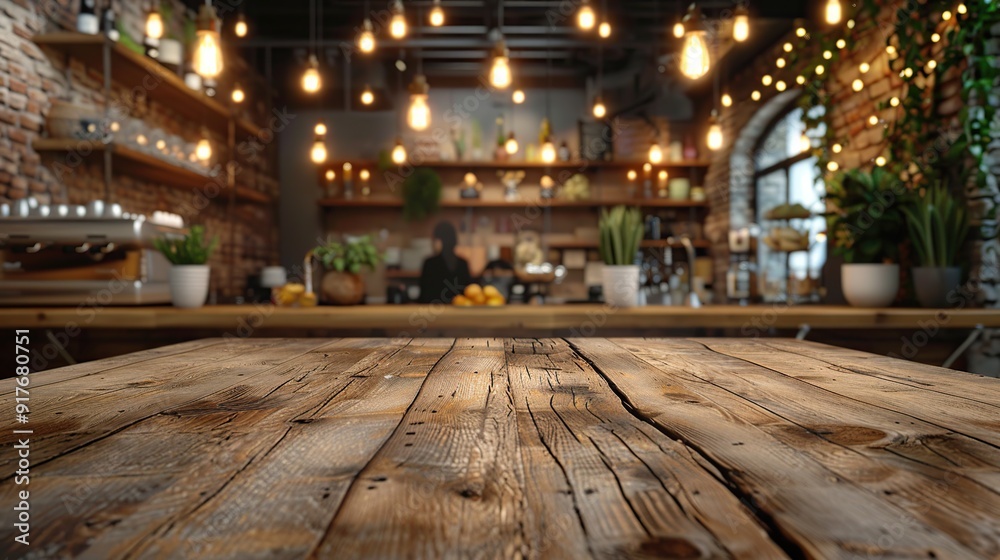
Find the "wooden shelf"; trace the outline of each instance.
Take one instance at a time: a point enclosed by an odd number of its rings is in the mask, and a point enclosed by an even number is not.
[[[441,208],[524,208],[528,207],[579,208],[596,208],[608,206],[626,205],[650,208],[707,208],[707,202],[685,201],[666,199],[594,199],[578,201],[571,201],[556,199],[535,199],[514,201],[471,199],[450,199],[441,201]],[[327,208],[372,208],[376,207],[391,208],[402,208],[402,199],[386,196],[373,196],[371,197],[358,197],[350,199],[338,198],[325,198],[318,201],[319,206]]]
[[[102,35],[91,35],[72,32],[57,32],[37,35],[32,40],[38,45],[66,57],[80,61],[90,69],[103,77],[103,51],[106,45],[110,47],[112,80],[129,88],[142,87],[150,99],[154,99],[191,120],[205,125],[224,134],[228,131],[228,126],[231,115],[229,108],[202,93],[189,89],[181,78],[154,60],[132,51],[120,44],[111,41]],[[239,135],[258,136],[263,130],[246,119],[238,118],[235,123]]]
[[[211,183],[221,186],[224,198],[226,189],[212,178],[129,147],[117,144],[103,144],[99,142],[69,139],[52,139],[41,138],[33,140],[32,148],[40,154],[76,154],[87,160],[96,160],[103,157],[104,151],[112,151],[112,165],[115,172],[154,183],[190,190],[200,189]],[[272,203],[272,198],[267,194],[244,187],[238,186],[235,191],[238,200],[268,204]]]
[[[633,168],[639,173],[646,161],[620,161],[580,160],[579,161],[546,163],[517,161],[513,162],[485,161],[423,161],[413,166],[418,167],[445,169],[481,169],[512,170],[535,169],[564,169],[584,171],[590,169],[617,168]],[[654,169],[704,169],[708,167],[710,162],[706,160],[689,160],[691,161],[668,162],[653,166]],[[341,170],[344,163],[350,163],[356,168],[378,169],[378,162],[371,160],[348,160],[342,161],[328,162],[320,166],[323,170],[328,169]]]
[[[563,250],[568,249],[596,249],[600,246],[598,241],[549,241],[547,246],[551,249]],[[662,239],[660,240],[644,240],[640,243],[642,248],[683,248],[682,243],[671,243],[667,240]],[[710,242],[703,240],[696,240],[691,242],[696,249],[705,249],[710,248]]]

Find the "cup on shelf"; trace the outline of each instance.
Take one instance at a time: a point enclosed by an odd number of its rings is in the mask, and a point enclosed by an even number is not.
[[[675,178],[670,180],[669,185],[669,189],[670,199],[675,200],[688,200],[691,189],[690,180],[686,178]]]

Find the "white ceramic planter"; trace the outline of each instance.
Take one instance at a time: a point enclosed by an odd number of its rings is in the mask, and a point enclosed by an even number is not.
[[[899,266],[895,264],[843,264],[841,271],[842,288],[845,297],[852,306],[859,307],[889,307],[896,298],[899,288]]]
[[[635,307],[638,303],[639,275],[640,271],[639,266],[633,265],[618,266],[604,265],[602,272],[602,284],[604,299],[607,304],[616,307]]]
[[[210,273],[210,267],[206,265],[173,265],[170,270],[169,276],[172,302],[175,307],[184,308],[198,308],[204,305],[208,294]]]

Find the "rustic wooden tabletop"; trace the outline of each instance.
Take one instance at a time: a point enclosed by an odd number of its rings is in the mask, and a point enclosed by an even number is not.
[[[1000,381],[807,342],[733,339],[209,339],[30,375],[30,422],[15,425],[5,413],[0,462],[0,504],[8,519],[21,491],[30,488],[30,545],[19,544],[10,518],[0,524],[0,555],[11,557],[164,558],[804,558],[998,558],[1000,551]],[[19,458],[13,451],[23,428],[30,428],[30,485],[15,484]],[[3,380],[3,394],[14,395],[14,381]]]

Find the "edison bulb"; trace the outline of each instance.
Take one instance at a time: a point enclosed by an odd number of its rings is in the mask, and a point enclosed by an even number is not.
[[[231,93],[231,98],[233,102],[238,103],[242,103],[245,99],[245,93],[242,89],[240,85],[237,84]]]
[[[601,119],[605,117],[607,113],[606,107],[603,102],[599,97],[594,103],[592,111],[595,118]]]
[[[713,151],[719,151],[723,146],[724,142],[723,131],[721,126],[714,118],[710,124],[707,135],[707,141],[706,143],[708,148]]]
[[[401,141],[397,141],[397,143],[394,148],[391,155],[392,160],[395,164],[400,165],[404,164],[407,159],[407,154],[404,146]]]
[[[727,93],[726,93],[722,95],[721,100],[721,104],[725,107],[731,107],[733,103],[732,97]]]
[[[212,148],[210,143],[207,138],[203,138],[197,143],[196,147],[195,154],[198,160],[204,161],[208,161],[212,156]]]
[[[601,38],[608,38],[611,36],[612,30],[610,23],[605,21],[600,24],[598,28],[598,33]]]
[[[650,164],[658,164],[662,163],[663,159],[663,154],[662,149],[658,143],[654,142],[650,147],[648,155],[648,160]]]
[[[161,15],[158,11],[154,10],[148,13],[145,26],[145,35],[150,38],[154,39],[158,39],[162,38],[164,31],[164,23]]]
[[[324,142],[322,138],[317,138],[314,143],[310,152],[310,157],[313,162],[317,164],[325,162],[327,158],[327,150]]]
[[[683,74],[690,79],[695,80],[704,76],[709,72],[711,63],[708,46],[705,40],[705,31],[692,31],[685,36],[683,48],[681,54],[681,60],[680,69]]]
[[[436,27],[440,27],[444,25],[445,21],[445,15],[443,10],[439,5],[435,5],[431,11],[429,15],[429,21],[432,26]]]
[[[407,24],[404,15],[398,11],[393,16],[390,22],[390,35],[397,40],[405,38],[407,34]]]
[[[635,170],[629,170],[627,173],[627,179],[630,181],[635,181],[637,178],[637,174]]]
[[[374,94],[371,90],[369,86],[366,86],[366,89],[362,92],[361,96],[361,100],[362,104],[367,105],[371,105],[374,101]]]
[[[516,104],[520,104],[524,103],[525,99],[525,94],[523,90],[518,89],[513,92],[512,97],[512,101]]]
[[[367,18],[363,22],[363,29],[358,38],[358,48],[364,53],[370,53],[374,51],[376,47],[376,41],[371,21]]]
[[[334,181],[336,177],[336,174],[334,170],[331,169],[326,171],[325,175],[326,181],[330,182]]]
[[[577,15],[577,23],[580,29],[587,31],[592,30],[596,23],[596,17],[594,12],[588,3],[584,0],[584,4],[580,8]]]
[[[223,60],[218,31],[212,30],[199,30],[197,33],[197,39],[194,56],[194,66],[196,73],[205,78],[214,78],[221,74],[223,67]]]
[[[673,25],[673,34],[676,38],[680,39],[684,37],[685,33],[685,25],[679,21]]]
[[[839,0],[828,0],[825,10],[825,18],[827,23],[832,25],[840,23],[843,11]]]
[[[750,30],[749,16],[746,12],[745,8],[738,8],[734,16],[733,29],[733,39],[737,42],[744,42],[749,38]]]
[[[245,37],[248,33],[248,27],[246,22],[241,15],[234,27],[234,32],[236,36],[241,38]]]
[[[318,61],[314,55],[311,55],[309,61],[309,65],[302,77],[302,89],[307,93],[317,93],[322,87],[322,79],[318,70]]]
[[[541,158],[544,163],[551,163],[555,162],[556,158],[556,149],[554,145],[551,140],[547,139],[542,146],[541,151]]]
[[[319,136],[323,136],[327,134],[327,127],[322,121],[318,121],[314,128],[314,134]]]
[[[490,73],[490,83],[496,88],[501,89],[505,89],[511,85],[512,80],[512,76],[507,56],[494,56],[493,64]]]
[[[511,132],[506,141],[504,146],[505,150],[508,155],[513,155],[517,153],[519,149],[518,143],[514,136],[513,132]]]
[[[410,128],[416,131],[422,131],[427,129],[431,123],[431,113],[426,101],[428,96],[421,94],[415,94],[411,96],[411,104],[408,113],[407,121]]]

